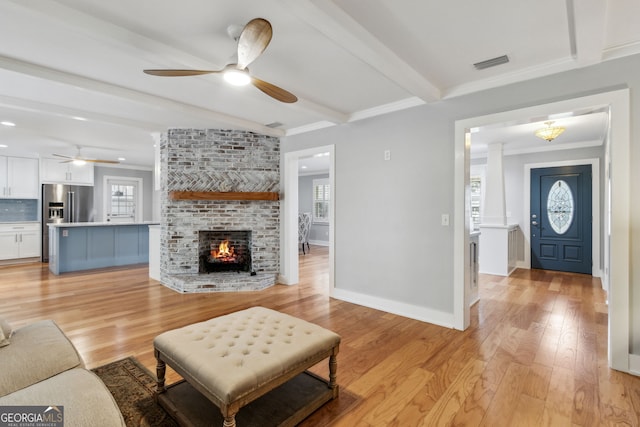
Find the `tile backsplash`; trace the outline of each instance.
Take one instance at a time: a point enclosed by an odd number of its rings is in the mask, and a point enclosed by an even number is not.
[[[0,199],[0,222],[5,222],[38,221],[38,199]]]

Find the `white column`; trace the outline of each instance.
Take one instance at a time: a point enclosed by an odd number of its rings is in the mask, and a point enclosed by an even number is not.
[[[153,132],[151,135],[154,142],[153,146],[154,148],[154,190],[156,191],[160,190],[161,186],[161,175],[160,148],[161,134],[157,132]]]
[[[503,163],[503,143],[489,144],[488,151],[484,204],[483,215],[481,221],[481,225],[501,225],[503,226],[507,224],[505,195]]]
[[[482,249],[479,253],[479,271],[482,273],[507,276],[515,269],[515,260],[511,260],[510,254],[514,252],[516,242],[509,239],[510,233],[516,229],[516,225],[507,225],[503,161],[503,144],[499,143],[489,144],[488,151],[484,204],[484,208],[480,226],[480,245]]]

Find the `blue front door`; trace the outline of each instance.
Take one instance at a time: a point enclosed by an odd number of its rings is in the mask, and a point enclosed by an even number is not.
[[[530,205],[531,243],[531,268],[592,274],[592,210],[591,165],[586,165],[531,169],[531,201]]]

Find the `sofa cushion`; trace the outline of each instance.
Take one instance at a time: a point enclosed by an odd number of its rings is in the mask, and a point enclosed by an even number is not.
[[[13,405],[64,406],[64,427],[76,427],[99,426],[104,427],[119,426],[126,426],[122,416],[114,399],[102,381],[93,372],[80,368],[74,368],[0,398],[0,406]]]
[[[82,367],[83,363],[74,346],[54,322],[50,320],[41,321],[19,328],[12,334],[11,345],[0,348],[0,397],[38,382],[57,374],[76,367]]]
[[[10,324],[4,318],[0,317],[0,347],[3,347],[10,344],[10,338],[12,334],[12,329]]]
[[[5,318],[1,317],[0,318],[0,347],[4,347],[5,345],[9,345],[11,336],[13,334],[13,330],[10,325]]]

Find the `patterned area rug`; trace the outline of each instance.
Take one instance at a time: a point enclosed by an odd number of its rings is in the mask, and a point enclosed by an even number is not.
[[[103,381],[114,397],[122,413],[127,427],[178,427],[177,423],[167,414],[165,410],[154,401],[153,396],[156,385],[155,376],[151,373],[132,356],[94,369],[93,370]],[[330,425],[358,404],[361,398],[345,389],[341,389],[339,398],[329,402],[319,409],[300,424],[301,427],[316,427]]]
[[[114,397],[123,415],[127,426],[132,427],[177,427],[177,423],[154,401],[153,396],[156,384],[155,377],[134,358],[130,357],[93,369],[96,374],[101,378]]]

